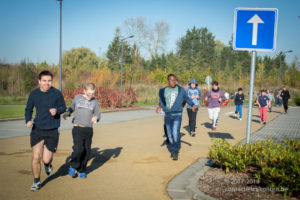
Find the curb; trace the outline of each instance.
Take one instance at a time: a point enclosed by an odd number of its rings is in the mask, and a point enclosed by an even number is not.
[[[213,161],[209,159],[200,158],[197,162],[189,166],[185,169],[178,175],[173,178],[168,184],[166,189],[171,199],[176,200],[186,200],[190,199],[205,200],[215,200],[217,199],[205,194],[198,189],[198,182],[201,176],[203,176],[206,171],[213,165]],[[268,129],[268,125],[271,125],[275,123],[274,121],[280,117],[284,117],[283,115],[279,115],[279,116],[270,121],[267,125],[262,127],[258,130],[251,134],[250,142],[252,142],[251,139],[255,139],[255,136],[260,135],[267,135],[263,131],[264,129]],[[246,141],[246,139],[240,141],[243,145]],[[296,131],[300,129],[294,128]],[[267,138],[263,138],[264,141]],[[297,112],[299,111],[294,111]]]
[[[212,160],[208,159],[200,158],[198,161],[188,167],[181,173],[173,178],[168,184],[166,189],[171,199],[176,200],[188,200],[192,198],[192,199],[203,200],[216,200],[216,199],[205,194],[199,190],[197,186],[199,181],[200,177],[204,175],[205,171],[206,171],[211,167],[213,163]]]

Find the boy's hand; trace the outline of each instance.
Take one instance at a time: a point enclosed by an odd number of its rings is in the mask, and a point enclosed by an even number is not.
[[[32,121],[28,121],[26,125],[27,128],[31,128],[33,124],[33,122]]]
[[[195,112],[196,108],[195,104],[194,106],[193,104],[192,111]]]
[[[55,116],[57,111],[55,108],[51,108],[50,110],[49,108],[49,112],[50,112],[52,116]]]
[[[69,113],[65,113],[64,115],[63,113],[63,117],[66,121],[66,118],[70,116],[70,114]]]
[[[195,97],[193,94],[191,98],[194,99]]]
[[[199,99],[199,95],[197,95],[196,98]]]
[[[222,102],[222,98],[219,98],[219,102],[221,103]]]
[[[91,120],[91,121],[93,124],[97,123],[98,118],[97,117],[93,117]]]
[[[205,101],[208,101],[208,99],[209,98],[205,97]]]
[[[160,113],[162,108],[160,106],[156,108],[156,113],[159,114]]]

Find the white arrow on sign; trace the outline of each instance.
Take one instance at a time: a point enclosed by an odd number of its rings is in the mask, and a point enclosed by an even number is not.
[[[258,23],[264,23],[261,19],[256,13],[251,19],[246,22],[248,23],[252,23],[253,25],[252,40],[252,45],[257,45],[257,37],[258,27]]]

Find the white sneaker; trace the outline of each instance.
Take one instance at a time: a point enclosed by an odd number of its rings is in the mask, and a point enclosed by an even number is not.
[[[33,184],[30,189],[32,191],[36,191],[40,189],[41,187],[41,182],[36,182],[38,183],[33,183]]]
[[[239,120],[242,120],[242,118],[239,118]]]

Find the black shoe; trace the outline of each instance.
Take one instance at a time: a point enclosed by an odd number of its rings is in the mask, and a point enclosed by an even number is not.
[[[173,152],[173,158],[172,156],[173,160],[178,160],[178,152]]]
[[[194,137],[195,137],[195,132],[193,132],[195,131],[191,132],[191,136]]]
[[[52,164],[45,165],[44,163],[45,173],[49,176],[53,170]]]

